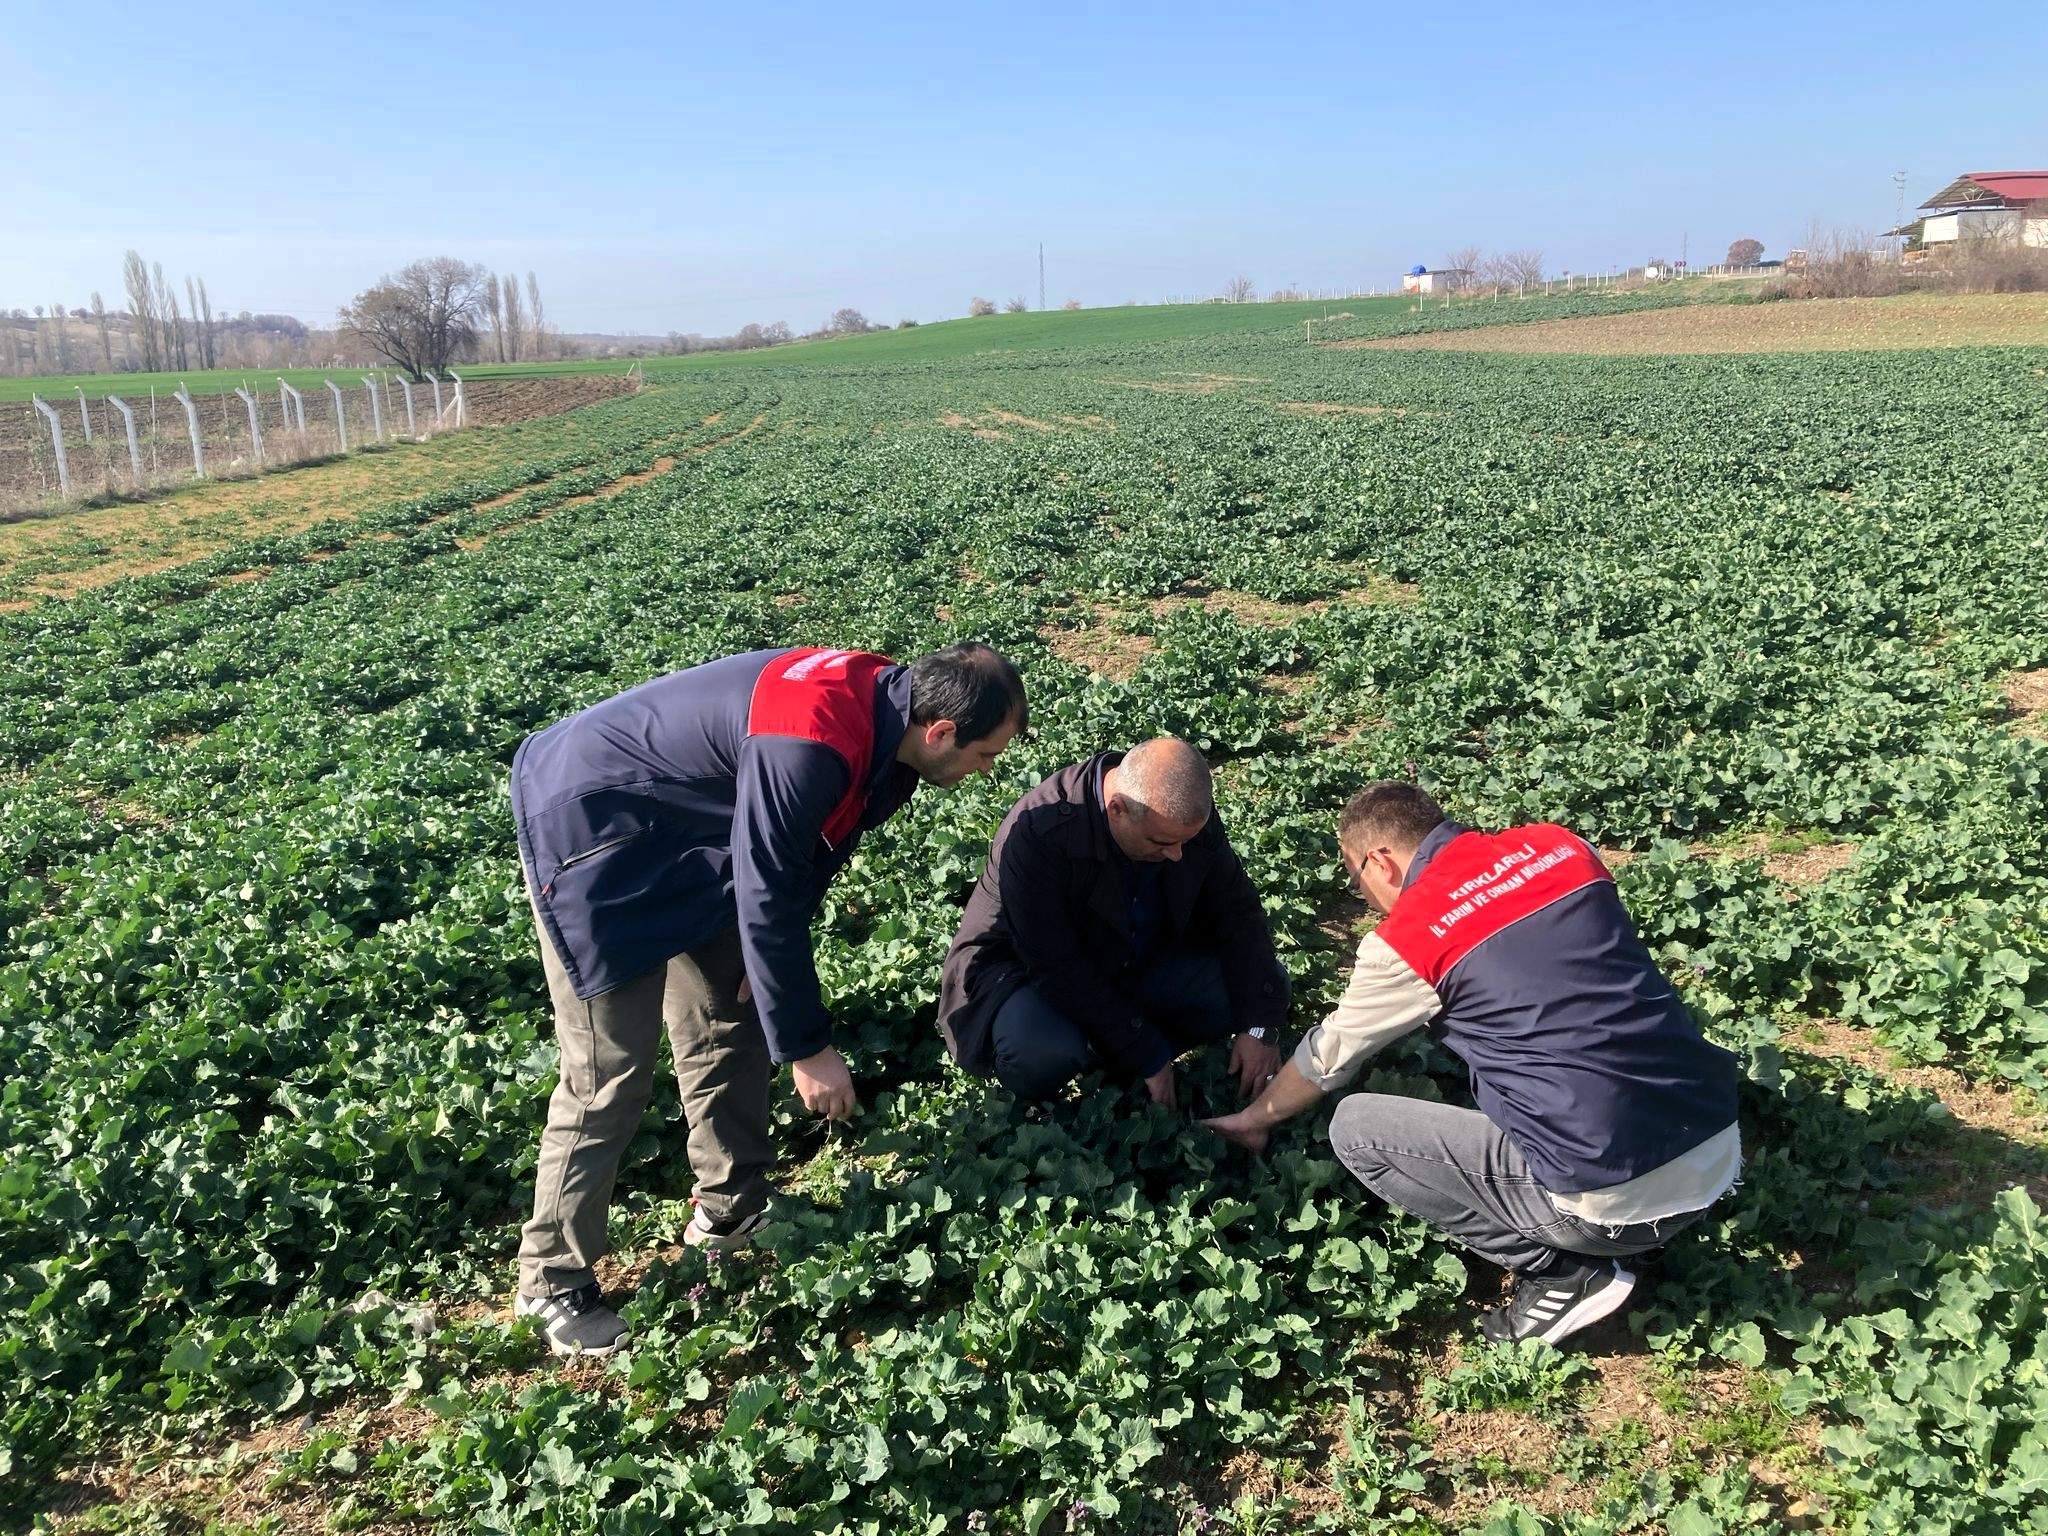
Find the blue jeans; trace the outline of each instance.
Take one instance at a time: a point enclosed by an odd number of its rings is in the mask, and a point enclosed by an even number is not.
[[[1020,1099],[1045,1099],[1056,1095],[1069,1081],[1104,1063],[1085,1033],[1028,983],[1006,1000],[995,1016],[992,1028],[996,1078]],[[1141,1015],[1165,1035],[1175,1055],[1233,1034],[1234,1018],[1220,963],[1214,956],[1172,949],[1151,964],[1139,979],[1138,1000]]]

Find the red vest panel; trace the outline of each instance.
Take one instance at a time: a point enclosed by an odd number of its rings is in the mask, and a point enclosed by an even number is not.
[[[882,655],[837,649],[797,648],[772,661],[758,677],[749,704],[748,735],[784,735],[819,742],[833,749],[847,764],[852,776],[848,793],[823,824],[825,843],[834,847],[854,829],[867,803],[875,740],[874,707],[877,673],[894,662]]]
[[[1490,834],[1473,831],[1456,837],[1436,854],[1416,881],[1401,893],[1391,914],[1374,930],[1432,987],[1478,945],[1520,920],[1589,885],[1614,878],[1581,838],[1556,824],[1537,824]]]

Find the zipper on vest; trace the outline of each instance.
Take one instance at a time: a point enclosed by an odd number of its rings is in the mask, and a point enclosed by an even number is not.
[[[541,895],[552,895],[554,881],[563,873],[575,866],[609,852],[626,843],[646,834],[649,829],[642,829],[606,841],[560,862],[542,888]]]

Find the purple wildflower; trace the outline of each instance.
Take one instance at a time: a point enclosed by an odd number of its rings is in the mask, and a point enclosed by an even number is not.
[[[691,1287],[687,1294],[687,1298],[693,1306],[701,1304],[708,1293],[708,1288],[705,1283],[699,1282]]]
[[[1083,1524],[1091,1518],[1093,1511],[1085,1501],[1076,1498],[1068,1507],[1066,1512],[1070,1530]]]

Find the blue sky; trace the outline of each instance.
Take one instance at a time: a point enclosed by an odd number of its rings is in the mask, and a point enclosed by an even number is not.
[[[0,307],[117,296],[124,249],[206,278],[217,304],[326,321],[351,294],[414,256],[451,254],[539,276],[551,321],[568,330],[724,333],[751,319],[811,328],[844,303],[883,321],[962,314],[971,295],[1037,301],[1037,244],[1046,245],[1047,299],[1094,305],[1214,293],[1238,272],[1269,288],[1383,288],[1462,245],[1540,248],[1552,270],[1590,271],[1688,251],[1697,264],[1749,234],[1779,252],[1814,222],[1877,231],[1891,221],[1893,171],[1909,172],[1909,207],[1964,170],[2048,167],[2048,4],[1989,5],[1455,6],[641,6],[205,3],[188,8],[9,0],[0,42]]]

